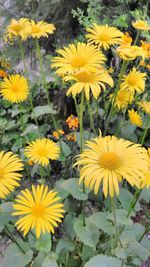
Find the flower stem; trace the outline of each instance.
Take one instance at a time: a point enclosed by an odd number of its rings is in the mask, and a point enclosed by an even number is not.
[[[80,119],[79,117],[80,121],[80,153],[82,153],[83,145],[83,116],[84,100],[84,91],[82,90],[81,96],[80,111]],[[85,203],[83,200],[83,226],[85,226]],[[85,192],[85,187],[84,182],[82,183],[83,187],[82,188],[84,194]]]
[[[11,233],[8,228],[6,224],[5,228],[6,230],[6,235],[14,242],[23,254],[25,254],[25,252],[18,242],[11,234]]]
[[[141,242],[145,235],[146,234],[150,231],[150,225],[149,223],[143,233],[139,239],[139,244]]]
[[[137,45],[136,44],[138,40],[140,35],[140,31],[138,29],[136,37],[134,41],[133,45]]]
[[[95,135],[97,135],[96,130],[94,126],[94,122],[91,108],[89,101],[90,100],[85,101],[87,102],[87,105],[90,119],[90,127],[93,131]]]
[[[26,65],[25,56],[24,48],[22,44],[22,42],[20,39],[18,40],[21,54],[22,60],[23,62],[25,75],[28,81],[28,85],[29,83],[29,78],[27,69]],[[33,117],[37,127],[39,134],[40,137],[41,135],[38,123],[34,110],[33,102],[32,97],[31,90],[29,90],[29,98],[30,106],[32,111]]]
[[[108,115],[105,128],[104,135],[106,135],[109,124],[110,121],[114,111],[115,102],[119,88],[120,88],[121,81],[127,67],[128,63],[124,60],[123,61],[119,77],[118,82],[116,86],[116,90],[115,88],[113,96],[111,103],[111,107],[109,112]],[[109,104],[109,106],[108,109],[110,106]]]
[[[123,247],[120,237],[119,231],[117,223],[116,213],[115,200],[113,196],[111,199],[111,205],[114,218],[114,222],[116,231],[116,240],[119,241],[120,246]]]
[[[148,131],[149,127],[150,120],[150,116],[149,116],[146,126],[146,128],[144,130],[140,140],[141,145],[143,145]]]

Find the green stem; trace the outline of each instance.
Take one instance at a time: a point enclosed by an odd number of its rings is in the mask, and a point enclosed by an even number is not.
[[[43,168],[44,167],[40,166],[40,173],[41,179],[44,185],[44,179],[43,172]]]
[[[97,135],[96,130],[94,126],[94,122],[92,112],[91,107],[89,103],[89,100],[85,101],[87,102],[87,105],[90,119],[90,127],[93,131],[95,135]]]
[[[148,131],[149,127],[150,120],[150,116],[149,116],[146,126],[146,128],[145,128],[141,137],[140,140],[141,145],[143,145]]]
[[[68,267],[69,254],[69,252],[67,252],[66,255],[65,263],[65,267]]]
[[[26,64],[25,57],[25,53],[24,48],[22,44],[22,42],[20,39],[18,40],[21,54],[22,60],[23,62],[25,75],[28,81],[28,85],[29,83],[29,78],[27,69]],[[29,90],[29,98],[30,106],[32,111],[33,117],[35,122],[40,136],[41,136],[41,135],[38,123],[34,110],[33,102],[32,97],[31,90]]]
[[[119,77],[118,82],[116,86],[116,90],[115,88],[113,96],[111,103],[111,107],[109,112],[108,115],[105,128],[104,135],[106,135],[109,124],[110,121],[114,111],[115,102],[119,88],[120,88],[121,81],[128,64],[124,59],[123,61]],[[109,104],[108,108],[108,110],[110,106]]]
[[[75,103],[76,111],[79,118],[79,110],[76,98],[77,97],[73,97]]]
[[[135,39],[133,45],[137,45],[136,44],[138,40],[140,35],[140,31],[137,31],[137,34]]]
[[[83,116],[84,100],[84,91],[82,90],[81,96],[80,111],[80,119],[79,117],[80,121],[80,153],[82,153],[83,145]],[[85,203],[83,200],[83,226],[85,226]],[[83,187],[82,189],[85,194],[85,187],[84,182],[82,183]]]
[[[25,252],[18,242],[11,234],[11,233],[8,228],[7,225],[5,227],[7,236],[14,242],[23,254],[25,254]]]
[[[139,244],[141,242],[144,237],[150,230],[150,225],[149,223],[143,233],[139,239]]]
[[[111,199],[111,205],[114,218],[114,222],[116,231],[116,240],[119,241],[120,246],[123,247],[120,237],[119,231],[117,223],[116,213],[115,200],[113,196]]]
[[[41,51],[38,39],[36,37],[35,41],[36,39],[36,43],[37,55],[39,60],[40,68],[43,84],[46,94],[46,96],[49,108],[51,111],[51,102],[49,96],[49,94],[47,86],[46,79],[43,67],[43,62],[42,58]],[[60,137],[61,137],[59,133],[57,123],[53,115],[54,114],[50,114],[54,125],[55,130],[58,132],[59,139],[60,149],[63,156],[63,151],[61,142]]]
[[[140,195],[141,191],[140,189],[137,189],[134,194],[133,198],[130,204],[127,215],[127,217],[128,219],[131,213],[132,209],[134,209],[135,206],[137,202]]]

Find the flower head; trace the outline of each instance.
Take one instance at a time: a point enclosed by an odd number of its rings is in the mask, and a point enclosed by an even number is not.
[[[75,116],[71,114],[66,120],[67,126],[68,124],[69,129],[76,130],[77,129],[79,125],[79,121],[78,117],[75,117]]]
[[[140,42],[142,43],[141,47],[145,52],[145,56],[146,58],[150,58],[150,43],[146,43],[142,41]]]
[[[109,136],[103,137],[99,136],[99,137],[86,142],[86,146],[82,153],[78,157],[77,163],[74,165],[78,165],[80,169],[80,178],[79,182],[84,182],[85,186],[90,188],[92,190],[93,188],[96,195],[99,190],[101,182],[103,181],[103,192],[106,198],[109,194],[112,198],[116,192],[117,196],[119,193],[119,183],[122,179],[126,179],[131,186],[135,186],[140,187],[140,182],[141,176],[148,168],[148,158],[146,150],[142,148],[140,144],[135,144],[129,141],[123,139],[119,139],[114,136]]]
[[[64,135],[64,131],[60,129],[58,129],[58,130],[53,132],[53,137],[56,139],[60,139],[58,138],[62,135]]]
[[[67,137],[68,141],[72,141],[75,142],[76,140],[76,135],[73,133],[69,134]]]
[[[5,37],[6,41],[11,42],[16,39],[21,38],[24,42],[30,34],[30,23],[28,19],[26,18],[20,18],[19,20],[13,19],[12,19],[10,24],[8,25],[6,35],[5,33]]]
[[[132,38],[128,32],[125,32],[122,37],[122,40],[121,45],[131,45],[132,41]]]
[[[48,192],[48,186],[40,185],[36,186],[32,186],[32,191],[27,190],[29,189],[22,190],[20,195],[18,195],[15,202],[16,202],[13,206],[13,207],[15,211],[12,215],[18,216],[18,215],[22,217],[16,222],[17,229],[22,231],[25,236],[29,231],[31,229],[35,229],[36,233],[36,236],[38,239],[43,231],[43,235],[47,232],[51,233],[50,232],[54,233],[54,227],[58,227],[58,222],[61,222],[64,213],[63,204],[59,203],[60,197],[57,197],[57,193],[52,190]]]
[[[150,30],[150,26],[148,25],[147,21],[138,20],[134,22],[132,22],[133,27],[138,30],[144,30],[145,31]]]
[[[70,81],[72,80],[76,82],[68,89],[68,90],[66,94],[67,96],[72,93],[73,97],[81,93],[82,90],[84,90],[86,98],[89,100],[90,96],[90,92],[91,90],[93,95],[96,100],[101,92],[101,87],[104,91],[106,89],[106,85],[108,85],[111,87],[113,87],[114,83],[112,78],[108,73],[106,70],[96,70],[95,72],[91,71],[81,71],[73,75],[67,76],[63,79],[66,81]]]
[[[144,59],[146,55],[144,50],[140,47],[132,45],[122,45],[118,47],[116,51],[120,58],[121,58],[127,61],[133,60],[137,58],[138,57],[142,57]]]
[[[133,100],[134,96],[130,91],[122,89],[118,90],[115,101],[115,106],[118,107],[116,108],[120,110],[126,108],[128,104],[130,104]],[[113,94],[111,94],[110,96],[112,99]]]
[[[0,78],[4,78],[7,77],[7,74],[4,70],[0,69]]]
[[[123,33],[121,31],[114,27],[109,27],[107,24],[103,26],[95,24],[91,25],[93,26],[87,28],[86,31],[87,29],[88,34],[86,34],[86,38],[88,39],[90,43],[94,43],[94,44],[98,45],[99,48],[103,48],[104,50],[108,50],[112,45],[121,44],[122,40]]]
[[[14,75],[10,75],[1,82],[0,87],[0,93],[3,97],[4,99],[9,101],[12,103],[17,103],[25,101],[27,98],[29,93],[28,82],[27,84],[27,79],[22,76],[18,74]]]
[[[136,90],[138,93],[142,93],[145,89],[146,73],[142,73],[139,71],[137,71],[135,67],[126,75],[124,75],[122,81],[121,85],[122,89],[128,90],[132,93],[134,94]]]
[[[145,113],[150,114],[150,101],[143,101],[139,103],[139,106],[143,109]]]
[[[62,76],[62,75],[69,74],[73,74],[79,71],[85,71],[92,67],[99,67],[99,65],[104,63],[106,59],[102,52],[98,50],[95,46],[89,44],[83,43],[78,42],[77,45],[71,44],[70,43],[69,47],[65,47],[62,49],[57,50],[57,53],[61,56],[54,57],[52,61],[52,68],[56,68],[58,69],[56,73]]]
[[[141,184],[141,188],[148,187],[146,188],[150,187],[150,148],[148,148],[148,165],[149,163],[148,167],[148,171],[144,173],[143,177],[142,175]]]
[[[34,20],[31,20],[30,24],[31,34],[32,38],[38,38],[38,39],[42,37],[47,37],[48,39],[48,35],[53,33],[55,29],[55,26],[52,24],[47,23],[43,21],[40,21],[36,23]]]
[[[4,198],[18,186],[19,186],[19,183],[22,176],[19,172],[23,170],[23,164],[21,160],[15,155],[11,152],[7,152],[1,151],[0,154],[0,198]]]
[[[46,166],[49,164],[49,160],[55,160],[59,158],[60,149],[59,149],[58,145],[54,142],[48,139],[44,138],[42,139],[38,139],[29,143],[29,144],[25,149],[24,154],[31,160],[35,163],[41,164],[42,166]]]
[[[142,123],[142,119],[141,116],[137,113],[138,112],[133,110],[133,109],[129,110],[128,109],[128,113],[131,123],[139,127],[141,127],[143,122]]]

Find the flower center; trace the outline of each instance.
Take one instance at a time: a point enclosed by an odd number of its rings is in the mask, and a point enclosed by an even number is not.
[[[92,75],[91,74],[86,72],[87,71],[81,71],[83,72],[79,72],[74,76],[81,82],[91,82],[92,80]]]
[[[17,24],[12,26],[12,30],[18,33],[21,31],[22,31],[23,27],[21,26],[23,25]]]
[[[36,26],[32,26],[32,32],[33,34],[37,34],[37,33],[41,32],[41,30],[39,26],[35,25]]]
[[[117,96],[118,100],[121,101],[125,101],[126,97],[125,93],[123,92],[119,92]]]
[[[72,67],[78,68],[81,67],[86,66],[84,65],[88,62],[87,61],[84,57],[74,57],[71,62]]]
[[[48,152],[47,149],[43,148],[40,148],[38,151],[38,155],[41,157],[43,157],[47,156]]]
[[[38,204],[34,204],[36,205],[32,207],[32,212],[33,216],[38,217],[43,216],[45,212],[45,206],[40,203]]]
[[[12,90],[15,94],[16,93],[19,91],[19,86],[17,85],[12,85]]]
[[[0,167],[0,180],[3,179],[4,173],[5,173],[4,169]]]
[[[119,168],[121,164],[121,160],[119,156],[114,152],[105,152],[100,158],[99,162],[100,162],[101,167],[109,170],[114,170],[118,168],[118,166]]]
[[[98,38],[99,38],[100,41],[109,41],[110,40],[110,36],[106,33],[102,33],[104,34],[100,34]]]
[[[134,86],[136,82],[136,81],[135,77],[130,76],[129,78],[128,76],[128,83],[130,86]]]

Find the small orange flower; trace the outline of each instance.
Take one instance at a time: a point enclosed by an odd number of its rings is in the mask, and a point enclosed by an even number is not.
[[[150,58],[150,43],[146,43],[142,41],[140,42],[142,43],[141,48],[145,51],[146,57],[146,58]]]
[[[128,32],[125,32],[122,38],[122,45],[131,45],[132,41],[132,38]]]
[[[0,78],[4,78],[7,77],[7,74],[4,70],[0,69]]]
[[[74,141],[75,142],[76,141],[76,137],[75,134],[71,133],[73,134],[69,134],[67,137],[68,141]]]
[[[79,124],[79,122],[78,117],[75,117],[75,116],[71,114],[67,119],[66,122],[68,125],[69,129],[76,130],[78,128]]]
[[[33,166],[33,162],[34,161],[30,160],[26,163],[30,166]]]
[[[58,138],[62,135],[64,135],[64,131],[60,129],[57,130],[59,131],[54,131],[53,133],[53,137],[56,139],[60,139]]]

